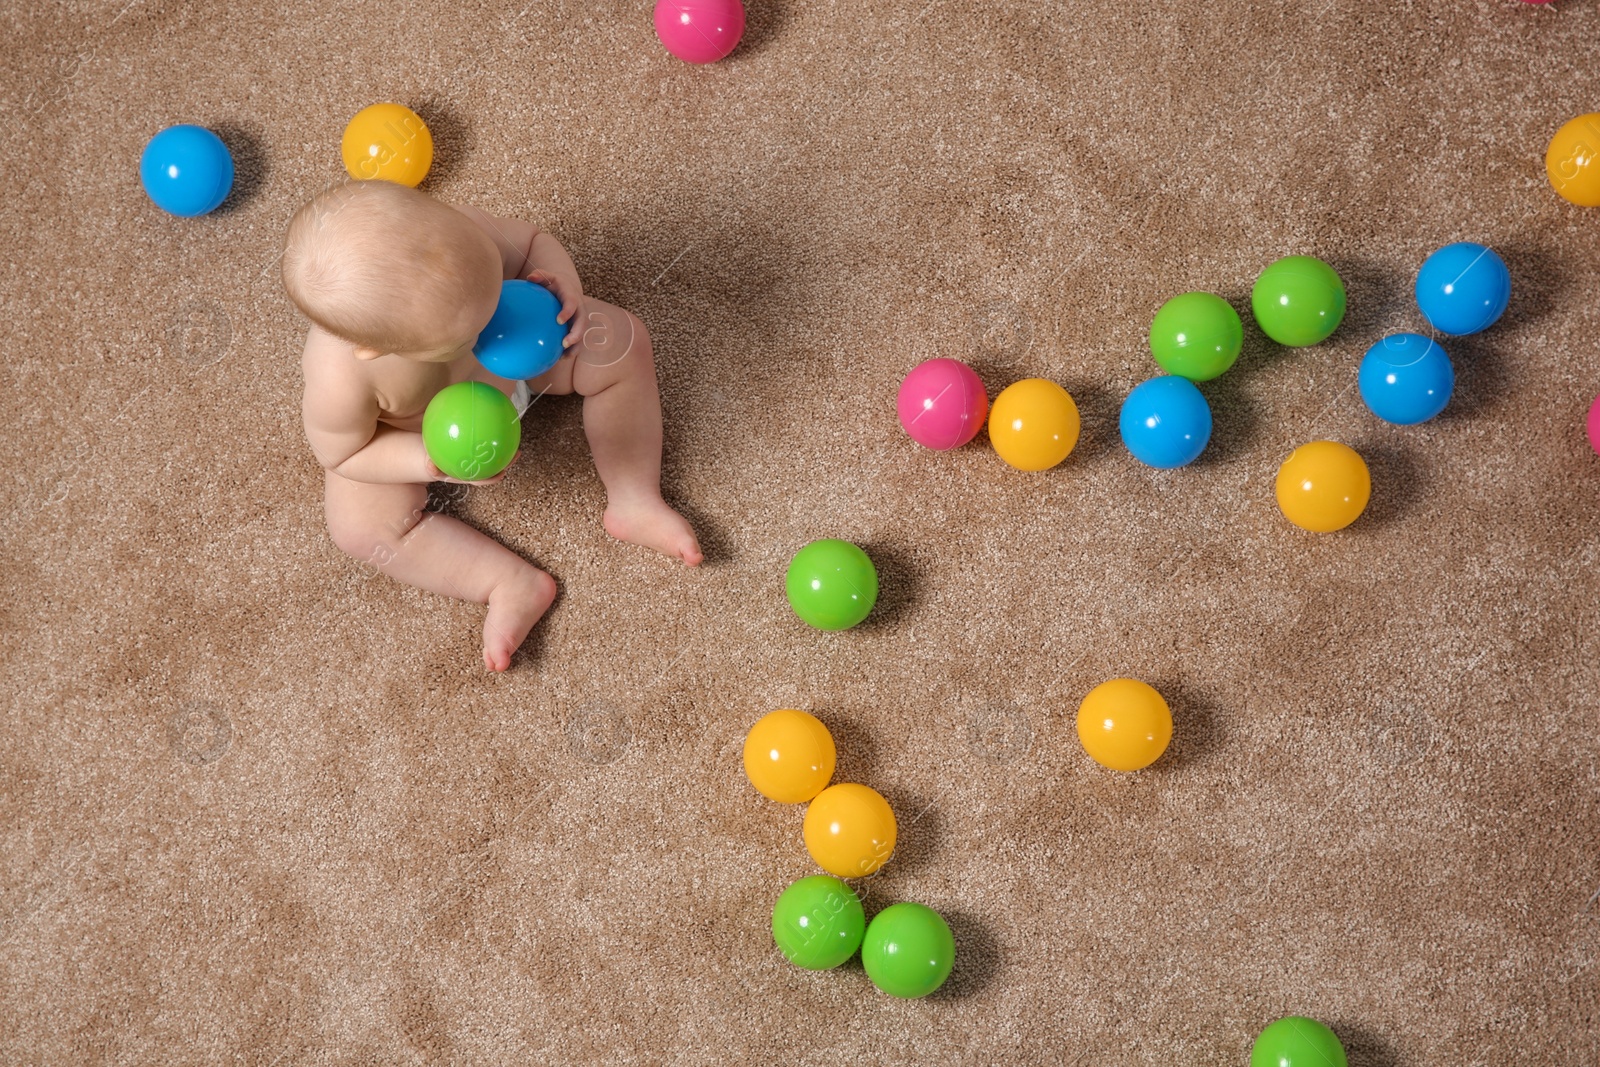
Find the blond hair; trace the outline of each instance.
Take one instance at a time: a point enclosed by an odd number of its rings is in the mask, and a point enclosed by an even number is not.
[[[500,263],[492,255],[493,243],[461,213],[412,188],[383,180],[345,181],[318,194],[295,214],[287,230],[282,270],[285,288],[296,306],[319,327],[353,344],[386,352],[416,350],[436,342],[467,300],[500,282]]]

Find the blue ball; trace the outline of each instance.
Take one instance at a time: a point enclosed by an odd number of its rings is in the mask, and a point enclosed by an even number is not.
[[[562,353],[562,343],[568,331],[567,327],[557,322],[561,301],[545,287],[520,279],[504,281],[497,309],[474,344],[474,353],[482,365],[492,373],[507,379],[524,380],[539,376],[555,365]]]
[[[1212,431],[1212,417],[1208,403],[1196,385],[1187,378],[1173,375],[1149,379],[1133,389],[1121,408],[1119,426],[1124,444],[1137,459],[1151,467],[1166,469],[1182,467],[1197,458],[1207,445]]]
[[[1452,393],[1454,381],[1453,367],[1444,349],[1432,340],[1414,333],[1401,333],[1386,337],[1369,348],[1360,365],[1357,382],[1362,399],[1371,411],[1386,422],[1398,425],[1413,425],[1432,419],[1446,407]]]
[[[1502,259],[1492,250],[1483,245],[1470,242],[1460,242],[1445,246],[1428,257],[1418,274],[1415,285],[1415,295],[1420,309],[1431,325],[1441,333],[1452,336],[1474,334],[1493,324],[1507,308],[1511,291],[1510,274]]]
[[[234,163],[226,146],[214,132],[196,125],[176,125],[159,131],[147,144],[140,158],[140,180],[150,199],[160,208],[178,217],[195,217],[209,213],[223,202],[231,190],[234,178]]]

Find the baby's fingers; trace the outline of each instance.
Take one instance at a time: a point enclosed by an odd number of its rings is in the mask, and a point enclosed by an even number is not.
[[[582,338],[584,332],[580,323],[577,319],[573,320],[571,328],[563,341],[563,349],[569,348],[577,344]]]
[[[546,288],[562,302],[557,317],[557,323],[565,323],[574,313],[577,307],[576,302],[567,291],[561,279],[554,275],[541,270],[536,270],[528,273],[527,280]]]
[[[564,324],[570,320],[576,312],[578,304],[564,280],[550,274],[546,286],[562,303],[556,319],[559,324]]]

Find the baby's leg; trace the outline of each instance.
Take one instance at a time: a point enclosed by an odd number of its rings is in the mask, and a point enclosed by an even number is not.
[[[607,490],[608,504],[603,520],[607,532],[618,539],[650,547],[695,566],[703,560],[700,547],[690,524],[662,499],[660,488],[662,441],[662,420],[651,342],[644,325],[628,311],[592,298],[583,298],[578,311],[585,328],[581,339],[571,350],[571,388],[584,396],[583,425],[598,473]]]
[[[553,579],[499,543],[454,518],[426,510],[427,486],[412,484],[380,485],[353,481],[327,471],[325,500],[327,524],[336,546],[357,559],[373,565],[395,579],[439,594],[489,605],[483,632],[484,663],[492,671],[507,670],[512,654],[553,601],[557,590]]]

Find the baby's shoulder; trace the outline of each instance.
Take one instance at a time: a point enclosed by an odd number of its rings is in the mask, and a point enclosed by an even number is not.
[[[314,326],[309,330],[302,356],[302,366],[305,388],[308,393],[329,391],[339,393],[374,392],[373,384],[366,372],[366,363],[355,357],[354,345]]]
[[[487,212],[472,205],[452,203],[448,205],[467,219],[476,227],[482,230],[495,239],[497,245],[502,244],[497,224],[498,220]]]
[[[520,218],[500,217],[474,205],[447,201],[447,205],[465,216],[474,223],[493,234],[508,224],[536,229],[541,229],[536,224]]]
[[[541,227],[525,220],[498,217],[472,205],[450,204],[453,208],[477,226],[493,240],[502,257],[503,264],[507,278],[519,276],[526,268],[528,256],[533,240],[541,231]]]

